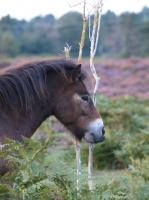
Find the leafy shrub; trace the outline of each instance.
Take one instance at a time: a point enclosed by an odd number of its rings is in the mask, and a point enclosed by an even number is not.
[[[134,158],[143,158],[147,155],[149,155],[149,145],[148,147],[149,139],[149,100],[142,100],[135,97],[125,97],[117,99],[109,99],[104,96],[98,96],[97,101],[97,109],[101,115],[103,119],[105,125],[106,135],[106,140],[103,142],[95,145],[93,156],[94,169],[120,169],[125,168],[131,163],[130,156]],[[82,154],[83,163],[87,163],[88,155],[88,145],[83,145]]]
[[[51,142],[50,140],[40,141],[29,139],[24,138],[25,145],[18,142],[7,139],[8,149],[0,152],[0,157],[5,157],[9,161],[9,165],[12,170],[13,168],[13,173],[9,173],[0,179],[1,182],[0,187],[0,199],[8,198],[14,200],[18,200],[27,199],[31,200],[36,198],[40,200],[41,199],[47,199],[54,200],[58,199],[65,200],[86,200],[90,199],[95,200],[115,200],[119,199],[124,200],[132,200],[136,199],[141,200],[148,200],[149,196],[148,188],[149,186],[149,175],[148,171],[149,156],[145,156],[145,158],[136,160],[132,158],[130,160],[131,164],[126,172],[128,173],[127,177],[122,174],[120,178],[116,176],[112,179],[109,177],[103,181],[102,176],[94,177],[94,181],[95,185],[94,192],[89,192],[87,185],[87,174],[86,169],[83,168],[83,172],[79,179],[79,186],[80,190],[78,196],[78,192],[76,188],[76,169],[75,165],[71,159],[71,163],[67,164],[61,160],[65,153],[61,156],[54,153],[55,152],[56,144]],[[14,183],[14,187],[13,189],[7,185],[2,182],[7,181],[10,183]]]
[[[142,159],[138,159],[134,160],[135,159],[131,158],[131,165],[129,165],[129,169],[128,172],[129,178],[131,181],[130,190],[132,194],[134,199],[143,200],[148,200],[149,198],[149,189],[148,191],[149,185],[149,156],[145,157],[147,158]]]
[[[51,152],[56,145],[48,141],[38,141],[30,139],[24,138],[24,144],[8,139],[7,140],[8,147],[6,151],[1,151],[0,157],[7,158],[10,169],[14,169],[12,173],[8,173],[0,179],[1,182],[0,187],[0,199],[8,198],[14,200],[32,200],[36,198],[40,200],[45,199],[54,200],[58,199],[65,200],[73,200],[75,199],[80,200],[93,199],[91,200],[102,199],[120,199],[125,200],[130,199],[125,188],[122,187],[119,183],[119,181],[113,181],[109,183],[99,184],[99,183],[95,185],[94,193],[89,191],[87,185],[87,175],[84,170],[83,173],[79,178],[79,186],[80,190],[78,196],[78,192],[76,188],[76,169],[73,164],[69,165],[65,164],[64,162],[56,158],[53,158],[52,162],[47,163],[47,167],[43,164],[46,157],[50,155],[52,156]],[[1,183],[4,181],[15,184],[14,185],[13,189],[8,185]]]

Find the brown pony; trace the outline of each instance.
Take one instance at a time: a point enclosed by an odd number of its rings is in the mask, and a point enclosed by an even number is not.
[[[79,142],[82,138],[89,143],[97,143],[103,141],[105,132],[103,123],[101,118],[94,106],[90,96],[84,84],[85,75],[81,69],[81,65],[77,65],[72,61],[67,61],[63,59],[58,60],[50,60],[34,61],[18,65],[11,66],[1,70],[0,73],[0,143],[5,144],[5,137],[13,139],[22,142],[22,136],[30,138],[43,121],[50,116],[53,115],[67,128]],[[2,160],[0,160],[0,174],[2,175],[7,172],[6,163]]]

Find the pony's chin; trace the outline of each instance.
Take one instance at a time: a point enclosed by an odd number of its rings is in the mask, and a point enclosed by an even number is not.
[[[91,137],[86,137],[86,135],[83,139],[88,143],[93,143],[91,144],[96,143],[103,142],[105,140],[105,136],[97,137],[99,138]]]

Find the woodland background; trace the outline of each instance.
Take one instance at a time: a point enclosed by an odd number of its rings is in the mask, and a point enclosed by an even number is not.
[[[18,20],[9,16],[5,16],[0,19],[0,55],[4,54],[9,56],[26,55],[37,55],[42,54],[57,55],[62,53],[61,51],[67,42],[72,47],[71,54],[73,56],[78,56],[78,50],[79,46],[78,43],[80,40],[80,34],[82,30],[82,14],[77,12],[69,12],[57,19],[51,14],[44,16],[45,17],[38,16],[29,21],[22,20]],[[141,12],[137,13],[133,13],[125,12],[118,16],[114,13],[110,11],[102,15],[100,36],[98,48],[97,53],[98,56],[102,56],[126,58],[132,56],[140,56],[142,57],[149,56],[149,39],[148,35],[149,31],[149,7],[144,7]],[[83,56],[89,56],[90,42],[88,38],[86,37],[84,49]]]

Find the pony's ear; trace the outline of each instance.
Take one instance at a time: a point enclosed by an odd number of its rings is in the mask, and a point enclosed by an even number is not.
[[[78,65],[73,69],[71,77],[72,82],[74,82],[78,81],[79,78],[81,74],[81,64]]]

